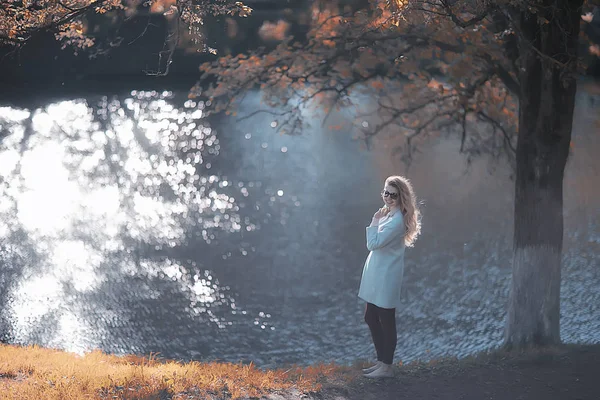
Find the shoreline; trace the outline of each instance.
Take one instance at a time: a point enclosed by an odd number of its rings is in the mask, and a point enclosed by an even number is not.
[[[162,360],[155,357],[117,356],[95,351],[81,356],[63,351],[32,346],[0,345],[0,398],[21,400],[98,398],[143,399],[192,399],[339,400],[400,399],[438,398],[449,399],[530,399],[559,400],[565,399],[596,400],[600,397],[600,387],[596,382],[600,372],[600,343],[588,345],[569,344],[553,347],[510,352],[500,349],[494,349],[460,359],[452,357],[394,365],[395,378],[381,380],[369,380],[361,376],[361,369],[367,362],[358,359],[352,366],[321,364],[304,367],[294,366],[262,370],[251,364]]]

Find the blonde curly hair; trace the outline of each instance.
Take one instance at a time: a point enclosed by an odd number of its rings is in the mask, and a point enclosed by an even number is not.
[[[399,194],[398,201],[398,206],[403,215],[405,230],[404,241],[406,247],[412,247],[418,236],[421,232],[421,215],[415,193],[410,182],[406,177],[400,176],[391,176],[386,179],[385,184],[393,187],[397,189]]]

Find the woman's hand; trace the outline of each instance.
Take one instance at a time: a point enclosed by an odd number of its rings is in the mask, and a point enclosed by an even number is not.
[[[377,220],[377,221],[385,216],[389,213],[389,208],[385,207],[381,207],[375,214],[374,213],[373,220]]]

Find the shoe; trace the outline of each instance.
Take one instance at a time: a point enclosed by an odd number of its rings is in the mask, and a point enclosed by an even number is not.
[[[384,364],[386,363],[381,363],[380,367],[374,370],[374,371],[364,375],[367,378],[373,379],[386,378],[392,378],[394,375],[394,373],[392,365]]]
[[[382,362],[380,361],[378,361],[374,364],[376,365],[370,366],[372,367],[362,369],[363,374],[368,374],[378,369],[382,364]]]

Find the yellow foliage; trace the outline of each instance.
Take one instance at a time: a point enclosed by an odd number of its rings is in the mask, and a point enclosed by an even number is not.
[[[153,398],[164,391],[175,398],[185,397],[206,399],[213,395],[221,396],[227,393],[234,399],[244,397],[260,397],[270,392],[295,389],[305,393],[320,390],[320,380],[335,373],[338,367],[331,365],[319,365],[306,368],[293,368],[286,371],[280,370],[263,371],[252,365],[217,363],[158,361],[153,357],[145,358],[134,356],[119,357],[96,351],[80,356],[66,352],[34,346],[27,347],[0,345],[0,391],[2,399],[29,400],[54,400],[108,398],[132,399],[137,398]]]
[[[33,3],[37,4],[40,2],[13,2],[0,10],[0,37],[4,36],[10,39],[14,39],[13,44],[25,42],[33,33],[52,27],[58,28],[61,34],[57,35],[58,38],[75,47],[88,47],[93,44],[92,39],[85,37],[85,32],[80,21],[72,21],[74,16],[78,16],[81,10],[87,10],[99,13],[103,13],[109,10],[123,7],[120,0],[47,0],[42,2],[44,7],[32,7]]]
[[[380,89],[378,90],[384,89],[385,86],[382,81],[378,80],[374,80],[371,82],[371,86],[376,89]]]
[[[259,36],[264,40],[273,40],[280,41],[284,40],[287,35],[290,28],[290,24],[286,21],[280,20],[275,23],[265,21],[259,30]]]
[[[86,14],[103,14],[115,9],[124,9],[127,16],[134,15],[142,0],[41,0],[39,1],[9,1],[4,5],[0,7],[0,42],[18,46],[29,40],[33,34],[49,30],[61,32],[55,36],[62,42],[64,48],[68,46],[75,50],[89,47],[94,44],[93,39],[84,30],[74,28],[75,24],[80,24]],[[151,13],[164,14],[169,20],[177,16],[183,23],[179,33],[178,46],[189,51],[198,48],[199,34],[198,26],[203,24],[204,15],[238,15],[244,17],[249,15],[252,10],[241,2],[233,4],[222,2],[204,2],[200,5],[193,0],[149,0],[144,2]],[[215,50],[208,46],[207,51],[214,54]]]

